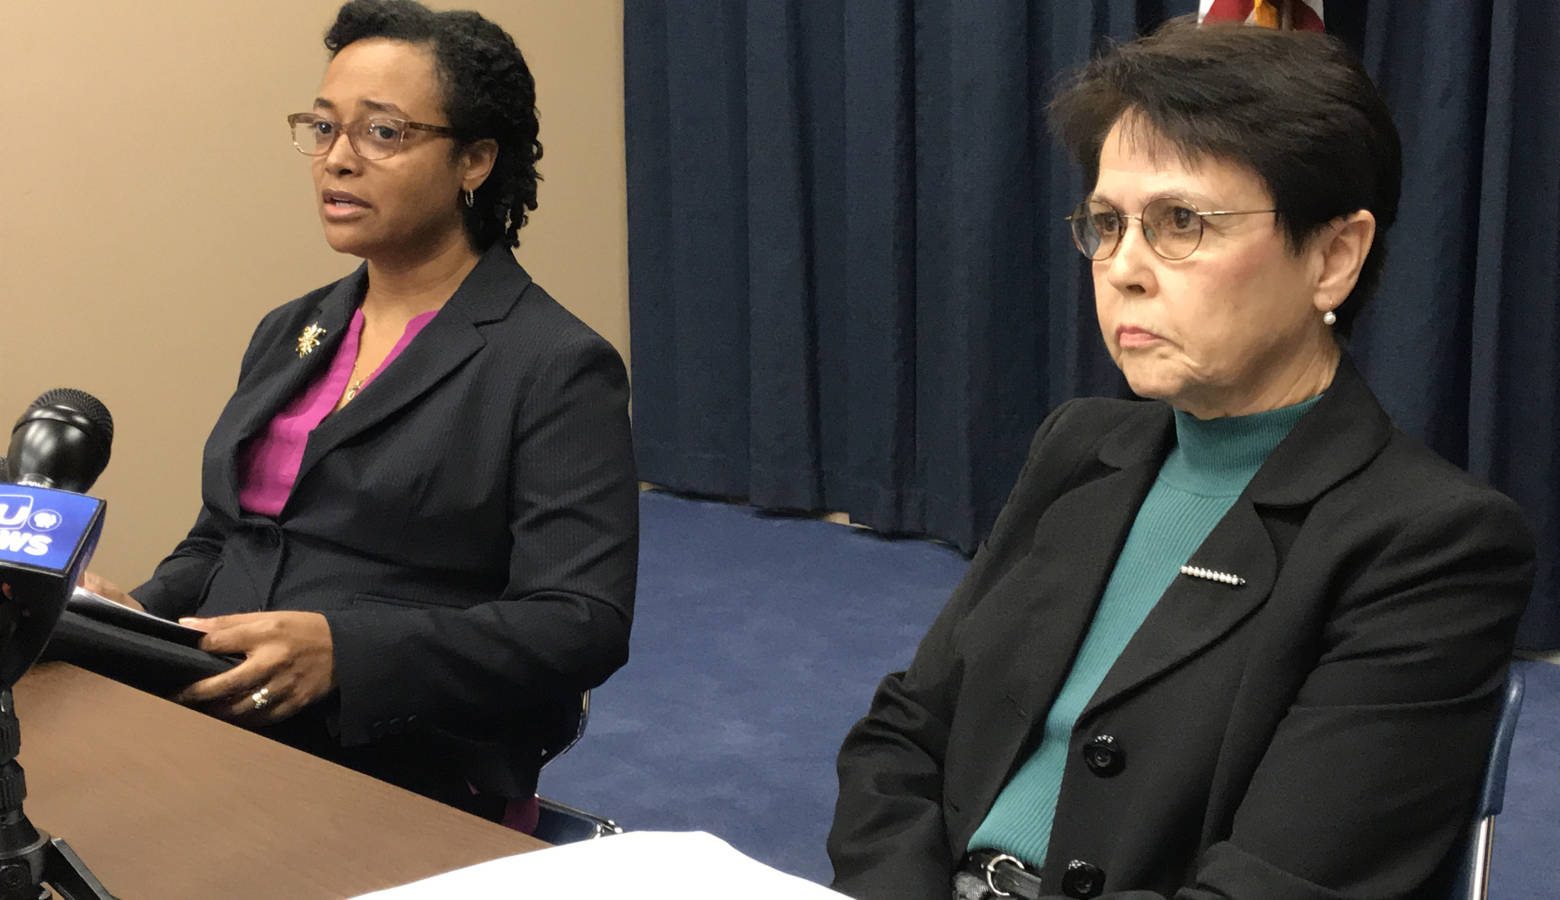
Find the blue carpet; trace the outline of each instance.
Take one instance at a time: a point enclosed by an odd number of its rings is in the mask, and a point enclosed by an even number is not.
[[[541,794],[613,818],[628,829],[701,829],[719,835],[738,849],[787,872],[825,883],[831,878],[824,843],[837,788],[832,762],[846,730],[866,709],[879,678],[904,665],[968,564],[956,551],[926,541],[884,539],[869,531],[814,520],[769,516],[747,507],[695,501],[649,491],[642,495],[639,585],[629,664],[593,694],[591,719],[584,740],[543,772]]]
[[[967,565],[953,550],[926,541],[885,539],[867,531],[813,520],[768,516],[751,508],[642,493],[642,540],[638,600],[630,663],[594,694],[592,716],[584,741],[543,772],[541,790],[546,796],[613,818],[629,829],[707,830],[741,851],[790,873],[826,884],[831,875],[823,845],[837,791],[832,762],[845,731],[862,714],[881,675],[904,666]],[[1557,895],[1560,866],[1560,666],[1522,662],[1527,668],[1527,695],[1512,758],[1505,812],[1497,822],[1493,900],[1549,900]]]

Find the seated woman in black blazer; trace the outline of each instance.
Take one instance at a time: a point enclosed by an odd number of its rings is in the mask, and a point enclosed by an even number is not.
[[[533,816],[541,724],[577,711],[579,692],[602,681],[626,660],[637,563],[637,486],[631,453],[625,368],[613,348],[534,284],[510,253],[537,192],[538,128],[532,77],[510,36],[475,13],[435,13],[413,2],[362,0],[342,7],[324,42],[333,55],[311,112],[288,116],[297,149],[310,157],[319,212],[330,247],[366,260],[352,275],[275,309],[260,322],[242,362],[237,390],[215,425],[204,451],[203,506],[189,535],[130,598],[96,577],[87,585],[165,617],[195,617],[207,650],[245,657],[227,673],[191,684],[180,698],[219,717],[271,730],[299,746],[454,805],[524,826]]]
[[[863,900],[938,900],[1005,896],[1281,900],[1418,897],[1471,815],[1519,617],[1531,588],[1533,545],[1516,506],[1396,431],[1338,342],[1375,281],[1400,192],[1400,144],[1387,110],[1361,66],[1328,36],[1178,23],[1091,62],[1052,103],[1053,123],[1084,168],[1089,194],[1069,218],[1077,246],[1091,263],[1101,336],[1134,391],[1152,402],[1083,399],[1061,406],[1037,430],[1025,468],[988,541],[905,671],[889,675],[839,753],[840,794],[829,846],[839,890]]]

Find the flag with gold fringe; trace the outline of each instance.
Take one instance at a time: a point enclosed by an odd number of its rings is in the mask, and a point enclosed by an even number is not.
[[[1273,28],[1324,32],[1323,15],[1323,0],[1200,0],[1199,22],[1237,22]]]

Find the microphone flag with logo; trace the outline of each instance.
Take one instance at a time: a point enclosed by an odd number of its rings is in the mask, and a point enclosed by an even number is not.
[[[36,660],[53,631],[68,596],[91,557],[101,533],[105,503],[83,494],[107,465],[113,434],[112,418],[102,403],[82,390],[60,389],[42,394],[19,418],[12,432],[7,461],[12,484],[0,485],[0,688],[12,687]]]

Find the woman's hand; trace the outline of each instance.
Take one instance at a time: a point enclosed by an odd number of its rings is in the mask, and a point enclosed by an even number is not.
[[[79,586],[103,597],[135,610],[145,612],[144,607],[129,594],[106,579],[87,570],[80,577],[78,581]]]
[[[180,624],[206,631],[199,648],[213,653],[245,656],[244,661],[228,671],[189,685],[173,699],[222,718],[252,726],[284,720],[325,696],[335,685],[333,644],[327,619],[320,613],[281,611],[180,619]]]

